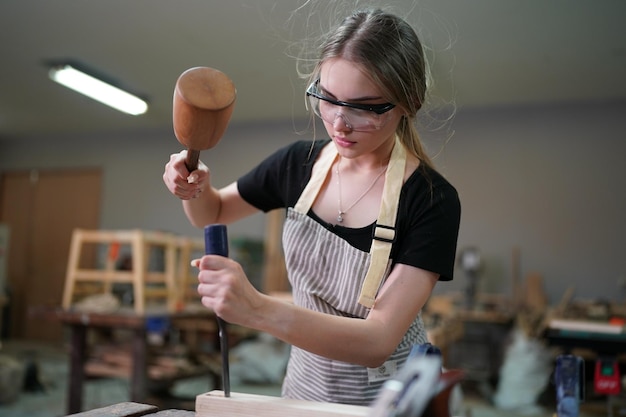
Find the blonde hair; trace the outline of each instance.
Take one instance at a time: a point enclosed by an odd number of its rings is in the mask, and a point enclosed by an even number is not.
[[[432,162],[426,152],[416,129],[415,118],[425,100],[429,74],[422,45],[415,31],[405,20],[379,9],[358,11],[347,17],[330,33],[320,47],[318,60],[313,70],[309,75],[309,82],[316,80],[319,76],[322,64],[329,59],[336,58],[346,59],[360,66],[378,86],[387,100],[395,104],[404,112],[396,132],[406,150],[428,166],[432,167]]]

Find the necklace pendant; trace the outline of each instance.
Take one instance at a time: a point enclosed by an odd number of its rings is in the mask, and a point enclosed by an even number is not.
[[[338,214],[336,221],[340,223],[343,222],[343,214],[345,214],[341,211],[339,211]]]

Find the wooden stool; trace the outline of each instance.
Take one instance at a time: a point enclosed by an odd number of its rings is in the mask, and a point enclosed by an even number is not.
[[[201,239],[195,239],[187,237],[176,237],[177,259],[177,283],[179,290],[179,294],[178,304],[179,308],[185,308],[191,306],[200,306],[201,304],[199,295],[197,291],[198,280],[197,278],[199,270],[191,266],[192,259],[198,259],[204,255],[204,241]]]
[[[68,309],[75,301],[75,296],[84,293],[78,284],[93,284],[97,292],[104,293],[111,292],[113,283],[131,283],[135,311],[140,314],[145,313],[147,299],[154,299],[165,300],[168,311],[175,311],[178,297],[175,280],[176,268],[176,242],[174,236],[166,233],[137,230],[112,231],[74,229],[72,236],[63,299],[63,308]],[[104,268],[84,267],[84,263],[97,264],[95,251],[90,252],[86,249],[89,244],[94,245],[108,245],[108,255]],[[130,270],[117,270],[115,264],[118,259],[120,246],[129,246],[131,259]],[[164,254],[162,271],[149,271],[150,249],[162,249]]]

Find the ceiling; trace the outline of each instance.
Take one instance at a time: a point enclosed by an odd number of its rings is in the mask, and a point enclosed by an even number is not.
[[[303,82],[296,74],[297,41],[317,34],[356,5],[365,7],[365,1],[238,0],[1,0],[0,9],[0,140],[44,134],[77,134],[171,128],[172,95],[176,79],[186,69],[197,66],[210,66],[221,70],[233,79],[238,94],[232,122],[244,123],[265,120],[284,120],[304,114]],[[392,2],[391,10],[406,17],[416,28],[427,46],[435,81],[432,98],[435,104],[455,103],[459,107],[518,105],[572,101],[622,100],[626,98],[626,2],[619,0],[403,0]],[[67,59],[81,62],[148,98],[151,107],[145,115],[129,116],[115,111],[53,83],[47,77],[46,61]]]

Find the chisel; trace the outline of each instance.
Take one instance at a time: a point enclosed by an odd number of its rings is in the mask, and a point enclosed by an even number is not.
[[[228,244],[227,229],[225,225],[219,224],[214,224],[204,227],[205,249],[205,254],[210,255],[218,255],[228,257]],[[218,316],[217,318],[222,362],[222,373],[223,391],[225,397],[230,397],[229,357],[227,326],[226,322]]]

